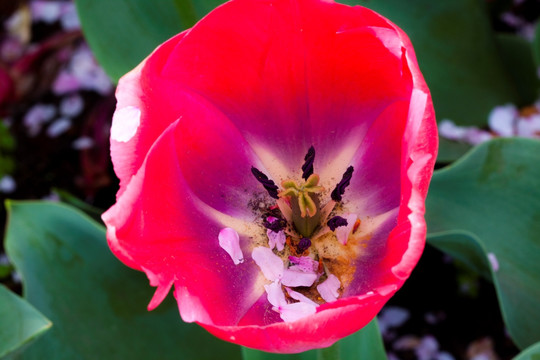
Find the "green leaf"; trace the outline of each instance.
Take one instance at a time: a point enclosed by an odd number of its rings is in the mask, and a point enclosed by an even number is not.
[[[18,349],[37,338],[51,327],[51,322],[26,301],[13,293],[0,283],[0,358]]]
[[[540,66],[540,22],[538,22],[535,29],[535,33],[532,45],[533,50],[533,54],[535,61],[536,67],[539,68]]]
[[[243,360],[275,360],[284,359],[291,360],[355,360],[359,359],[382,360],[387,359],[383,343],[376,319],[373,319],[368,325],[359,331],[341,340],[332,346],[325,349],[313,350],[298,354],[288,354],[284,355],[267,353],[242,347]]]
[[[535,344],[526,349],[515,357],[514,360],[540,360],[540,342],[539,342]]]
[[[112,79],[116,81],[124,74],[136,66],[160,44],[174,35],[192,26],[199,19],[216,6],[225,1],[211,0],[161,0],[157,1],[137,0],[76,0],[76,4],[83,31],[88,42],[98,61]]]
[[[223,359],[240,357],[239,347],[217,339],[195,324],[185,324],[180,319],[176,303],[170,295],[162,305],[152,312],[145,310],[153,291],[144,275],[121,264],[111,253],[106,243],[104,229],[85,215],[65,205],[40,202],[8,202],[9,217],[6,242],[7,253],[24,280],[24,293],[28,301],[54,322],[55,326],[46,334],[31,345],[18,359],[43,359],[45,353],[47,358],[58,360],[69,359],[214,359],[217,353]]]
[[[531,43],[518,35],[512,34],[502,34],[497,34],[496,39],[500,54],[506,68],[512,77],[519,93],[521,102],[520,105],[531,105],[537,100],[538,96],[539,81]]]
[[[504,320],[515,343],[522,349],[540,340],[540,264],[539,259],[540,250],[540,141],[528,139],[510,138],[493,140],[479,146],[451,166],[435,172],[426,203],[426,218],[429,234],[428,241],[433,245],[474,267],[481,273],[491,275],[497,291]]]

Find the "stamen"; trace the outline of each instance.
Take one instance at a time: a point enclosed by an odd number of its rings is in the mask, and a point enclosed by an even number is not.
[[[313,174],[314,170],[313,166],[315,155],[315,150],[313,146],[311,146],[308,151],[308,152],[304,158],[305,162],[302,167],[303,175],[302,173],[302,178],[306,180],[307,180],[309,176]]]
[[[301,239],[297,245],[297,251],[300,255],[301,254],[311,246],[311,240],[308,238],[305,237]]]
[[[283,219],[276,218],[272,217],[269,217],[263,221],[263,225],[268,229],[276,233],[282,230],[287,226],[287,222]]]
[[[348,224],[347,220],[345,218],[338,216],[334,216],[334,217],[328,220],[327,224],[331,231],[335,231],[336,228],[342,226],[347,226]]]
[[[263,173],[259,170],[256,168],[252,166],[251,169],[252,174],[254,175],[257,180],[258,181],[262,184],[272,198],[277,199],[279,199],[278,194],[278,186]]]
[[[353,166],[349,166],[343,176],[341,180],[336,186],[334,190],[332,191],[331,196],[332,200],[337,201],[341,201],[346,188],[350,185],[350,181],[354,170]]]

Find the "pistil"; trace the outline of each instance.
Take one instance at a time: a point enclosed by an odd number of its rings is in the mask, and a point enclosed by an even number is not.
[[[317,194],[323,191],[323,187],[318,186],[319,178],[318,174],[311,174],[308,178],[302,185],[298,185],[294,180],[286,180],[281,183],[284,190],[278,193],[279,198],[289,198],[292,211],[292,219],[296,230],[304,237],[310,237],[319,224],[320,220],[320,202]]]

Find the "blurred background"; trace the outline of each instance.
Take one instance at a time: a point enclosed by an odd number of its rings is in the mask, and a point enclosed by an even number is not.
[[[57,0],[0,0],[0,199],[38,199],[66,202],[81,209],[99,221],[100,213],[114,203],[118,183],[109,158],[109,130],[115,105],[114,92],[118,74],[116,69],[109,70],[109,77],[94,55],[84,36],[74,2]],[[538,106],[538,72],[536,64],[536,26],[540,11],[540,0],[473,0],[456,2],[469,4],[464,13],[451,6],[428,5],[411,8],[408,1],[344,1],[364,5],[385,14],[408,32],[417,50],[420,65],[432,90],[442,138],[438,167],[451,163],[473,146],[492,137],[513,136],[539,137],[540,133],[540,118]],[[487,360],[510,359],[519,352],[505,332],[493,284],[479,277],[451,258],[428,246],[421,262],[403,288],[389,303],[379,316],[379,324],[390,359],[448,360],[453,359]],[[21,282],[0,244],[0,282],[20,294]],[[440,28],[420,28],[432,20],[424,20],[424,13],[439,16]],[[5,226],[5,209],[0,207],[0,228]],[[440,61],[442,54],[450,54],[447,63]],[[477,75],[491,78],[485,85]],[[485,74],[475,70],[475,66],[485,69]],[[476,64],[470,68],[463,67],[468,63]],[[461,31],[470,31],[465,38]],[[449,5],[454,2],[438,0]]]

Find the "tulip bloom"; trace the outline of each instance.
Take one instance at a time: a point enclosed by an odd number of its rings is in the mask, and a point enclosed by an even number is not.
[[[124,264],[145,272],[156,291],[148,307],[154,309],[173,287],[183,321],[197,323],[224,340],[265,351],[290,353],[325,347],[365,326],[406,280],[421,255],[425,242],[424,202],[436,157],[437,137],[432,102],[408,37],[388,20],[366,8],[341,5],[328,0],[234,0],[219,7],[194,26],[161,45],[136,68],[122,78],[117,91],[118,102],[111,131],[111,150],[115,171],[121,181],[116,204],[104,214],[110,248]]]

